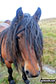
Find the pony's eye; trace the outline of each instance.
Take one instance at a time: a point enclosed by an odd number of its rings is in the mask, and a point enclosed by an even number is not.
[[[16,39],[20,39],[20,37],[18,36],[16,36]]]

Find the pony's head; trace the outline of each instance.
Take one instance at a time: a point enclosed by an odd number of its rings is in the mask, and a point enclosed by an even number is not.
[[[40,19],[41,14],[41,10],[39,7],[37,10],[33,16],[32,16],[29,14],[24,14],[22,10],[22,8],[19,8],[16,12],[16,16],[13,20],[11,24],[11,28],[9,30],[8,35],[7,42],[11,44],[9,45],[8,43],[9,50],[10,48],[10,52],[11,58],[12,58],[15,65],[18,70],[18,65],[20,64],[22,68],[23,71],[30,77],[35,77],[39,76],[40,72],[40,66],[41,68],[40,63],[42,61],[40,61],[42,53],[43,48],[42,43],[43,45],[42,34],[38,24],[38,20]]]
[[[33,16],[31,16],[28,14],[23,14],[22,10],[20,8],[20,12],[18,9],[16,15],[18,18],[20,15],[21,21],[19,25],[17,25],[16,36],[17,34],[17,44],[19,47],[19,48],[22,58],[20,58],[24,60],[20,61],[20,59],[17,60],[21,62],[21,65],[23,69],[28,76],[29,77],[35,77],[39,76],[40,72],[40,67],[39,60],[40,59],[41,59],[39,55],[42,55],[41,51],[42,53],[42,48],[41,50],[42,46],[41,42],[42,36],[41,37],[40,34],[42,35],[41,32],[41,31],[38,24],[38,20],[40,19],[41,14],[41,10],[39,7]],[[39,59],[37,59],[38,57]]]

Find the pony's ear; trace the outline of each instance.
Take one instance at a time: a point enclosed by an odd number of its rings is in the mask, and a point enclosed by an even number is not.
[[[21,7],[17,9],[16,14],[16,16],[19,20],[23,15],[22,7]]]
[[[38,8],[34,15],[33,15],[36,21],[38,22],[40,18],[41,14],[41,8],[39,6]]]

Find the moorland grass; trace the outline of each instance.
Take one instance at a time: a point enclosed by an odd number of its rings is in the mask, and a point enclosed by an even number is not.
[[[42,60],[43,58],[43,63],[46,64],[47,64],[56,68],[56,19],[52,18],[54,19],[41,20],[39,23],[39,24],[41,28],[43,33],[43,34],[44,39],[43,37],[44,42],[44,47],[43,56]]]

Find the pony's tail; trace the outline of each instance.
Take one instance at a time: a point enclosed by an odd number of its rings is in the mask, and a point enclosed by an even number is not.
[[[4,60],[1,55],[1,46],[0,48],[0,61],[2,66],[5,62],[4,61]]]
[[[1,55],[0,53],[0,59],[1,65],[4,65],[5,64],[4,60]]]

